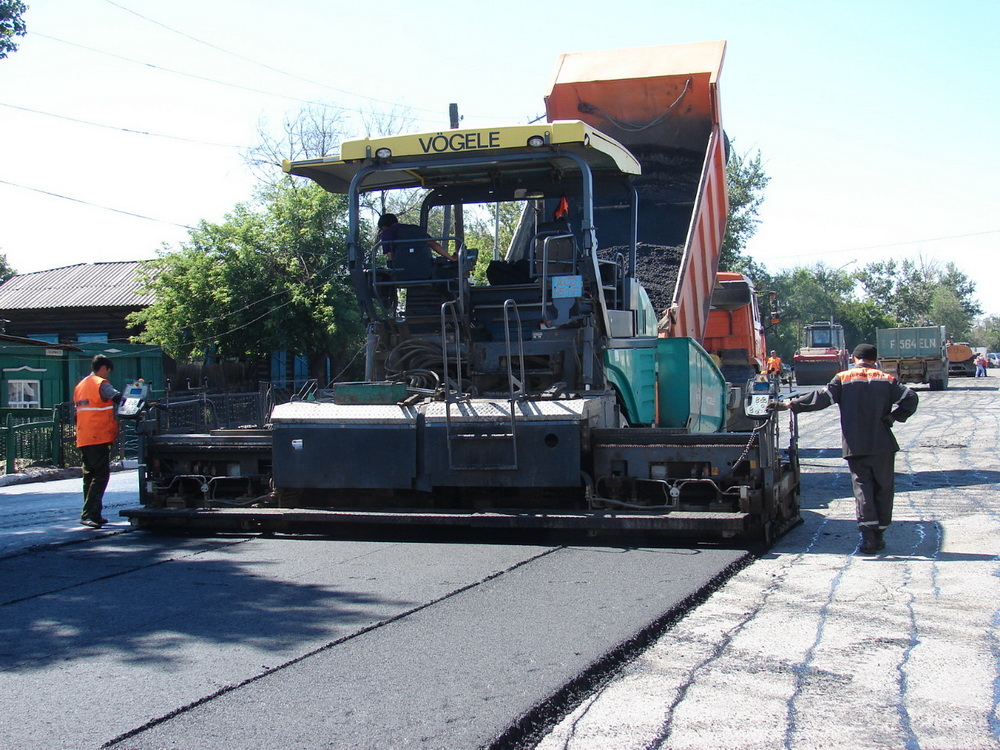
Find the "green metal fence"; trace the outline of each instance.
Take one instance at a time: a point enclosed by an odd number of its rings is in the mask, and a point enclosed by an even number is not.
[[[68,467],[81,465],[82,459],[75,443],[76,435],[74,406],[70,401],[48,409],[22,409],[0,408],[0,473],[12,474],[32,466]],[[269,408],[275,396],[268,387],[262,387],[258,393],[204,394],[163,400],[169,410],[155,412],[153,416],[159,421],[159,431],[172,433],[203,432],[215,429],[232,429],[262,425],[266,420]],[[138,440],[135,421],[121,420],[119,424],[119,438],[112,451],[112,460],[138,457]]]
[[[7,475],[31,465],[61,465],[61,446],[59,420],[56,409],[0,409],[0,461]]]

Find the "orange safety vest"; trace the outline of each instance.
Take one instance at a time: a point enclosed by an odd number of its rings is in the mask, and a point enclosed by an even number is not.
[[[766,366],[766,371],[768,374],[773,373],[780,373],[781,369],[782,361],[780,357],[772,357],[767,359]]]
[[[74,401],[76,409],[77,447],[114,443],[118,433],[118,425],[116,420],[114,403],[100,398],[100,386],[105,380],[92,373],[80,381],[74,389]]]

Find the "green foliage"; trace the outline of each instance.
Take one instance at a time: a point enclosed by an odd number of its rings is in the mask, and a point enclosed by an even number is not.
[[[768,332],[768,346],[777,349],[782,357],[791,356],[799,343],[798,338],[803,325],[823,320],[831,320],[844,326],[848,349],[862,342],[875,342],[876,329],[906,326],[945,325],[949,335],[955,340],[968,338],[971,322],[979,307],[973,300],[975,285],[951,263],[939,266],[925,264],[920,266],[909,260],[872,263],[854,274],[831,268],[821,263],[811,267],[801,267],[773,276],[770,288],[777,291],[783,312],[781,324]]]
[[[768,347],[776,349],[783,358],[791,357],[798,344],[799,333],[803,325],[822,320],[831,320],[843,324],[849,348],[863,341],[875,341],[875,329],[900,326],[945,325],[950,336],[956,340],[969,338],[974,319],[982,310],[974,300],[975,284],[953,264],[919,263],[911,260],[874,262],[853,275],[821,264],[773,275],[742,252],[747,242],[756,232],[763,191],[769,182],[759,151],[755,154],[732,154],[727,165],[727,179],[730,206],[720,259],[720,270],[741,272],[752,279],[758,291],[777,290],[782,314],[782,323],[767,330]]]
[[[918,262],[906,259],[899,262],[893,260],[870,263],[856,274],[867,298],[878,303],[903,326],[946,325],[949,336],[954,340],[967,338],[975,317],[981,313],[981,307],[974,301],[975,284],[952,263]]]
[[[877,303],[867,300],[847,299],[844,304],[838,321],[844,326],[845,337],[849,350],[860,343],[876,343],[876,329],[898,327],[898,322]]]
[[[479,249],[478,261],[472,274],[475,279],[485,282],[487,267],[494,257],[494,245],[496,245],[499,257],[503,257],[512,240],[524,207],[524,202],[516,201],[481,206],[481,210],[477,212],[466,212],[465,243],[467,247]]]
[[[355,297],[346,280],[346,198],[326,192],[314,183],[299,185],[287,177],[262,189],[256,205],[240,204],[219,224],[203,222],[177,252],[168,252],[146,266],[147,287],[156,297],[154,305],[129,317],[130,323],[145,328],[140,342],[158,344],[173,357],[198,359],[210,352],[220,357],[261,358],[278,349],[307,355],[313,374],[317,374],[324,356],[348,360],[360,344],[363,328]]]
[[[850,275],[840,269],[834,269],[821,263],[811,268],[802,267],[778,274],[770,278],[770,289],[777,292],[780,307],[782,311],[781,323],[767,332],[768,347],[777,350],[782,357],[789,360],[799,344],[799,335],[803,325],[820,321],[832,320],[845,325],[846,303],[855,284]]]
[[[0,59],[6,58],[10,52],[17,51],[18,45],[14,40],[14,36],[24,36],[26,32],[26,27],[23,20],[23,16],[28,7],[20,0],[0,0]]]
[[[1000,351],[1000,316],[995,315],[985,317],[976,325],[973,328],[969,338],[970,343],[974,346],[982,346],[987,347],[988,351],[995,352]]]
[[[759,150],[752,158],[749,153],[741,155],[731,153],[727,166],[727,183],[729,198],[729,209],[726,229],[720,253],[720,270],[741,272],[748,276],[759,286],[767,279],[767,273],[763,267],[744,254],[745,245],[755,233],[760,222],[758,218],[759,210],[763,202],[763,191],[770,180],[763,167],[761,154]]]
[[[7,258],[5,253],[0,253],[0,283],[2,283],[16,275],[17,275],[17,271],[9,265]]]

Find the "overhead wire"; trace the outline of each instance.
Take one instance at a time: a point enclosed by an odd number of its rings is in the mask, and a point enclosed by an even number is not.
[[[35,31],[32,35],[131,63],[202,81],[307,104],[312,104],[329,107],[328,103],[301,98],[227,82],[160,66],[91,47]],[[83,124],[156,137],[161,137],[210,145],[239,149],[243,147],[212,143],[136,130],[122,127],[101,124],[4,103],[0,103],[3,106],[58,118]],[[81,203],[105,210],[191,229],[192,227],[94,203],[4,180],[5,184],[51,196]]]
[[[289,95],[234,83],[219,80],[146,62],[114,53],[101,50],[88,46],[35,31],[32,36],[39,37],[124,61],[146,67],[206,82],[297,102],[325,106],[329,103]]]
[[[233,149],[244,149],[248,147],[206,141],[183,137],[104,124],[44,111],[1,102],[0,106],[31,113],[102,128],[141,135],[157,137],[204,145]]]
[[[174,28],[158,20],[151,18],[112,0],[104,0],[109,4],[141,19],[187,39],[222,53],[284,76],[338,93],[367,100],[381,104],[395,106],[397,102],[382,99],[368,95],[337,88],[284,70],[232,51]],[[428,112],[433,110],[412,107],[418,110]],[[435,110],[433,114],[440,114]]]
[[[112,6],[189,40],[235,58],[296,80],[341,94],[392,106],[398,103],[328,85],[281,69],[229,50],[213,43],[186,33],[111,0],[105,0]],[[32,35],[133,64],[205,82],[297,102],[329,107],[329,103],[220,80],[206,76],[165,67],[103,50],[36,31]],[[1,106],[91,126],[135,134],[234,149],[247,148],[230,144],[223,144],[99,123],[1,102]],[[84,201],[59,194],[13,183],[6,182],[10,185],[52,196],[82,203],[106,210],[190,229],[187,225],[177,224],[123,210]],[[416,111],[437,112],[428,109],[412,107]],[[343,107],[338,108],[348,111],[360,112],[360,110]]]
[[[14,187],[74,202],[93,207],[138,218],[174,226],[190,230],[195,228],[188,225],[148,216],[91,202],[49,191],[20,184],[0,178],[0,184],[5,184]]]
[[[800,252],[793,255],[773,256],[770,260],[778,260],[794,258],[800,258],[804,256],[825,256],[835,254],[853,253],[867,250],[882,249],[924,243],[951,240],[1000,233],[1000,229],[929,238],[917,239],[859,247],[836,250],[825,250],[812,253]]]

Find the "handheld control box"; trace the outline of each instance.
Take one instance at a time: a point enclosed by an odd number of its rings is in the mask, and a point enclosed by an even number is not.
[[[120,404],[118,408],[118,415],[122,418],[134,418],[138,417],[141,411],[146,404],[149,394],[149,390],[148,385],[141,379],[139,379],[125,387]]]
[[[775,379],[770,378],[765,375],[761,375],[747,382],[745,394],[744,409],[746,416],[757,419],[762,419],[769,416],[768,405],[778,397]]]

